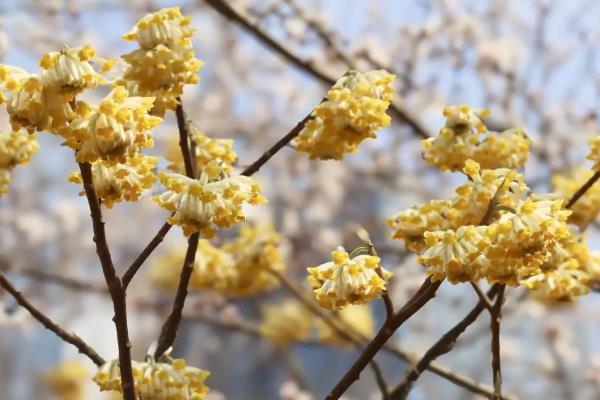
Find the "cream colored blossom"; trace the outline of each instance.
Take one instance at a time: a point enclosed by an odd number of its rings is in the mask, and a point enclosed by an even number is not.
[[[367,255],[360,255],[351,259],[348,254],[341,246],[332,253],[332,261],[315,267],[308,268],[309,275],[308,280],[313,288],[317,300],[322,307],[330,309],[342,309],[350,304],[363,304],[372,299],[380,297],[385,288],[386,282],[391,278],[392,273],[382,268],[383,277],[379,276],[380,261],[378,257]]]
[[[488,109],[476,109],[464,104],[457,106],[451,106],[444,109],[445,124],[437,136],[422,140],[423,156],[426,161],[444,171],[459,171],[463,169],[466,160],[472,159],[486,169],[505,168],[516,169],[524,166],[527,160],[531,142],[522,128],[510,129],[499,133],[488,131],[483,121],[490,113]]]
[[[18,165],[27,164],[32,156],[38,151],[39,147],[35,134],[29,134],[24,128],[16,131],[0,132],[0,196],[4,194],[8,193],[7,185],[11,182],[10,175],[11,171]]]
[[[175,109],[178,103],[177,98],[182,95],[184,85],[197,83],[199,79],[197,73],[203,65],[202,61],[196,59],[190,38],[196,31],[190,27],[190,18],[182,15],[178,6],[164,9],[147,15],[138,21],[132,31],[122,36],[126,40],[138,41],[140,48],[122,56],[128,65],[121,79],[117,80],[117,84],[124,85],[134,95],[155,97],[156,101],[152,110],[153,114],[163,116],[167,109]]]
[[[394,90],[391,84],[396,77],[384,70],[373,70],[363,73],[351,70],[338,80],[328,92],[325,100],[315,108],[312,114],[313,119],[308,120],[298,136],[293,141],[296,150],[308,153],[311,159],[332,159],[339,160],[343,158],[345,153],[355,152],[361,142],[368,138],[376,138],[376,132],[390,124],[390,117],[385,113],[390,103]]]
[[[262,321],[259,328],[262,335],[274,343],[281,346],[308,339],[311,332],[313,317],[303,304],[295,300],[288,299],[277,304],[266,305],[262,307]]]
[[[427,247],[427,251],[419,257],[419,261],[430,268],[426,272],[435,281],[447,278],[451,283],[468,282],[477,282],[486,272],[489,262],[484,255],[484,250],[490,244],[484,233],[486,227],[461,226],[456,231],[452,230],[432,232],[426,232],[425,236]]]
[[[127,158],[125,163],[120,163],[113,161],[98,160],[92,164],[93,182],[97,195],[108,208],[112,207],[114,203],[124,201],[137,201],[144,191],[151,188],[158,178],[151,172],[159,160],[155,157],[151,157],[138,153]],[[79,184],[83,184],[81,174],[73,172],[69,177],[69,181]],[[84,194],[83,190],[80,194]]]
[[[165,362],[156,361],[150,356],[145,362],[132,361],[133,373],[136,393],[139,400],[187,400],[204,398],[209,389],[203,383],[210,373],[207,371],[188,366],[184,359],[176,359]],[[120,371],[118,360],[114,360],[106,363],[99,368],[93,379],[102,391],[117,391],[122,393]]]
[[[244,176],[228,176],[218,162],[213,160],[204,167],[198,180],[192,179],[183,175],[162,173],[159,176],[160,181],[168,190],[161,195],[154,198],[160,206],[175,213],[169,219],[169,223],[181,226],[185,234],[189,235],[194,232],[202,232],[204,236],[210,237],[215,233],[214,226],[222,228],[230,227],[246,219],[242,209],[244,203],[255,205],[260,204],[266,201],[260,194],[260,187],[252,178]]]
[[[118,86],[111,91],[100,103],[97,107],[93,107],[90,111],[74,120],[66,133],[67,143],[78,149],[77,156],[77,162],[92,162],[99,159],[119,161],[124,164],[128,156],[134,156],[142,147],[149,147],[153,146],[153,139],[148,130],[159,124],[163,119],[147,114],[154,103],[152,98],[138,97],[129,97],[127,91],[122,87]]]

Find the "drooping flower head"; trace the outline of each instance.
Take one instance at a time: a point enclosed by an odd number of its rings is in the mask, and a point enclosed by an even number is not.
[[[162,117],[167,109],[175,109],[178,102],[177,98],[182,95],[184,85],[197,83],[199,79],[197,73],[203,65],[202,61],[196,59],[191,40],[195,30],[190,27],[190,18],[182,15],[178,6],[164,9],[147,15],[138,21],[132,31],[122,36],[126,40],[138,41],[140,48],[122,56],[128,65],[121,79],[117,79],[117,84],[126,86],[133,95],[156,97],[152,113]]]
[[[163,173],[159,175],[160,182],[169,190],[154,199],[160,206],[175,213],[169,219],[169,223],[181,226],[185,234],[189,235],[194,232],[200,232],[207,237],[211,237],[214,233],[214,226],[222,228],[230,227],[246,219],[242,209],[244,203],[255,205],[263,203],[267,200],[260,195],[260,187],[252,178],[244,176],[237,176],[229,177],[217,161],[213,160],[204,167],[198,180],[189,178],[183,175]]]
[[[72,123],[65,135],[68,144],[78,150],[77,157],[77,162],[92,162],[100,159],[117,161],[125,163],[128,156],[134,156],[141,148],[153,146],[153,140],[148,130],[159,124],[163,119],[147,114],[153,105],[153,98],[143,97],[130,97],[126,89],[119,86],[111,91],[100,103],[97,107],[93,107],[83,115],[78,116]]]
[[[124,201],[137,201],[144,191],[151,188],[158,178],[151,171],[159,160],[155,157],[151,157],[138,153],[127,158],[125,163],[120,163],[113,161],[98,160],[92,163],[93,182],[97,195],[108,208],[112,207],[114,203]],[[69,181],[78,184],[83,184],[81,173],[72,173],[69,177]],[[85,194],[82,190],[81,195]]]
[[[332,261],[315,267],[308,268],[309,275],[308,280],[313,288],[317,300],[322,307],[330,309],[341,309],[350,304],[363,304],[372,299],[380,297],[385,288],[386,283],[391,277],[393,273],[381,268],[379,257],[367,255],[360,255],[350,259],[349,255],[341,246],[332,253]],[[383,275],[381,276],[377,273],[380,267]]]
[[[262,321],[259,328],[262,335],[277,345],[282,346],[298,341],[307,339],[311,333],[313,317],[303,304],[293,299],[288,299],[276,305],[265,305],[262,309]]]
[[[29,134],[24,128],[16,131],[14,130],[7,132],[0,132],[0,196],[8,192],[7,185],[11,182],[10,173],[16,166],[23,164],[27,164],[33,155],[38,151],[39,147],[35,134]]]
[[[193,367],[187,366],[184,359],[176,359],[165,362],[156,361],[151,357],[147,357],[147,361],[142,362],[132,361],[133,372],[136,394],[140,400],[181,400],[200,399],[204,398],[208,390],[204,383],[210,372]],[[93,378],[94,382],[98,385],[101,391],[117,391],[122,393],[120,367],[117,359],[108,362],[101,366]]]
[[[362,73],[358,71],[351,70],[338,80],[328,92],[325,100],[315,108],[310,119],[297,137],[293,141],[296,150],[308,153],[311,159],[332,159],[339,160],[343,158],[345,153],[351,153],[356,151],[359,144],[368,138],[374,138],[379,130],[390,124],[390,118],[386,113],[390,103],[394,90],[391,84],[395,77],[384,70],[373,70]]]
[[[44,374],[43,379],[57,397],[57,399],[66,400],[80,400],[85,397],[85,386],[89,373],[85,365],[76,361],[66,361],[59,364],[49,371]]]
[[[438,136],[429,138],[422,141],[423,157],[430,164],[439,168],[443,171],[459,171],[464,168],[466,160],[472,159],[486,169],[506,168],[515,169],[523,167],[527,160],[531,142],[522,128],[509,129],[499,133],[489,131],[483,121],[491,112],[487,109],[475,109],[463,103],[463,105],[446,107],[443,113],[446,120],[444,127],[440,130]]]

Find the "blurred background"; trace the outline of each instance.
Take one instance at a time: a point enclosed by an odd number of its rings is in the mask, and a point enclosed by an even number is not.
[[[421,282],[425,273],[400,242],[390,240],[385,218],[428,199],[447,197],[462,178],[457,174],[443,173],[426,165],[420,157],[420,139],[437,133],[443,122],[442,109],[447,105],[464,103],[491,109],[490,129],[525,127],[534,145],[525,171],[528,184],[537,191],[550,192],[552,174],[569,172],[573,167],[586,166],[587,138],[598,133],[600,94],[600,3],[595,1],[375,0],[242,0],[228,2],[265,34],[302,62],[291,62],[249,30],[221,16],[204,1],[6,0],[0,2],[0,55],[2,62],[35,72],[40,55],[67,46],[93,45],[101,57],[116,58],[136,47],[120,39],[142,15],[169,6],[180,6],[198,32],[193,39],[197,57],[205,61],[199,85],[186,87],[183,103],[190,119],[211,138],[233,138],[240,169],[249,164],[286,133],[320,101],[331,82],[352,67],[362,70],[384,68],[397,74],[396,86],[402,114],[392,113],[393,124],[341,162],[309,161],[305,155],[286,147],[256,175],[270,203],[248,211],[251,221],[270,221],[282,236],[288,276],[304,283],[306,267],[325,262],[336,245],[357,246],[356,226],[369,230],[387,268],[395,273],[392,294],[395,304],[402,304]],[[81,336],[109,360],[118,356],[111,308],[93,245],[89,212],[77,186],[67,182],[67,175],[77,168],[71,149],[60,146],[60,137],[40,134],[41,149],[28,167],[16,168],[10,195],[0,198],[0,265],[31,300],[65,327]],[[259,324],[262,304],[279,303],[290,294],[278,288],[253,297],[232,299],[205,291],[193,291],[174,353],[195,366],[211,371],[209,400],[321,399],[358,355],[350,346],[276,345],[251,333],[225,327],[205,316],[228,316]],[[596,292],[570,304],[546,304],[527,297],[520,288],[509,291],[502,331],[503,391],[523,399],[600,399],[600,314]],[[43,328],[0,291],[0,400],[60,399],[46,383],[47,374],[63,362],[80,361],[91,378],[95,365]],[[128,290],[129,318],[134,358],[141,360],[157,335],[174,293],[153,286],[149,272],[161,256],[185,244],[181,229],[173,229]],[[393,337],[395,345],[420,355],[446,330],[465,315],[477,300],[470,287],[444,285],[435,299]],[[116,265],[121,273],[161,226],[167,215],[146,196],[136,203],[121,203],[106,212],[107,232]],[[461,338],[452,352],[438,360],[446,366],[481,383],[491,384],[488,317],[485,313]],[[412,392],[410,399],[467,399],[476,396],[426,371]],[[162,156],[178,134],[173,113],[168,113],[163,124],[154,130],[156,145],[148,153]],[[371,372],[367,369],[345,398],[360,400],[381,398]],[[408,364],[383,353],[377,357],[389,383],[399,382]],[[87,378],[84,399],[106,399]],[[383,319],[383,306],[378,300],[371,304],[376,327]],[[590,247],[599,249],[597,225],[588,228]],[[236,236],[235,229],[219,232],[219,241]],[[57,282],[52,275],[77,281],[80,286]],[[5,113],[1,113],[2,130],[9,127]],[[100,90],[88,96],[99,98],[107,92]]]

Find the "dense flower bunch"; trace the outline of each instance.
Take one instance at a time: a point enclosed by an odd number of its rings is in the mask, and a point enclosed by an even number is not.
[[[252,178],[240,175],[229,177],[218,161],[213,160],[204,167],[198,180],[174,173],[161,173],[159,177],[160,181],[168,190],[159,196],[154,197],[155,201],[162,207],[175,213],[169,219],[169,223],[181,226],[186,236],[196,232],[201,232],[204,236],[209,238],[213,236],[215,232],[213,225],[223,228],[232,226],[246,219],[242,209],[244,203],[256,205],[266,202],[265,198],[260,195],[260,187]]]
[[[104,160],[99,160],[92,163],[93,182],[97,195],[108,208],[112,208],[115,203],[123,201],[137,201],[144,191],[151,188],[153,184],[157,179],[152,171],[159,159],[138,153],[133,156],[128,157],[125,163],[119,163],[114,161]],[[69,181],[78,184],[83,184],[80,172],[73,172],[69,177]],[[86,193],[82,191],[80,195]]]
[[[0,65],[0,82],[3,93],[3,100],[6,104],[7,109],[13,129],[25,128],[31,132],[46,130],[56,133],[75,117],[80,104],[74,97],[85,89],[94,88],[105,82],[104,78],[93,69],[89,61],[95,61],[103,72],[109,69],[113,62],[95,56],[95,51],[91,46],[87,45],[81,48],[74,49],[66,48],[58,52],[53,52],[40,57],[41,74],[30,73],[20,68],[6,65]]]
[[[259,327],[261,335],[278,345],[286,345],[291,343],[308,339],[311,333],[312,327],[312,316],[305,306],[296,300],[288,299],[277,305],[265,305],[262,309],[262,321]]]
[[[427,139],[422,142],[423,154],[426,161],[444,171],[460,171],[464,166],[466,160],[471,159],[480,164],[482,168],[487,169],[505,168],[516,169],[522,167],[526,163],[531,142],[522,129],[510,129],[499,133],[488,131],[483,121],[489,114],[489,109],[474,109],[466,105],[448,107],[444,108],[445,125],[440,131],[438,136]]]
[[[126,85],[131,93],[140,96],[151,96],[156,98],[152,112],[156,115],[163,116],[167,109],[175,109],[178,103],[177,98],[182,95],[184,85],[197,83],[199,79],[197,73],[203,64],[200,60],[196,59],[190,38],[194,35],[195,30],[189,26],[190,18],[182,15],[178,6],[164,9],[146,16],[139,20],[131,31],[122,37],[126,40],[136,41],[140,47],[122,57],[128,65],[121,79],[117,80],[118,84]]]
[[[147,361],[141,362],[133,361],[132,366],[136,392],[139,400],[181,400],[200,399],[204,398],[209,389],[203,383],[210,373],[207,371],[187,366],[185,360],[181,359],[170,360],[166,362],[156,361],[151,357],[147,357]],[[115,391],[122,392],[120,368],[117,360],[113,360],[100,367],[93,379],[102,391]]]
[[[595,171],[600,171],[600,136],[596,136],[591,139],[589,143],[590,151],[587,157],[588,160],[590,160],[594,162],[593,169]]]
[[[581,228],[587,227],[591,222],[595,220],[600,212],[600,186],[593,184],[585,193],[571,208],[572,212],[568,220],[569,223],[576,225]],[[569,175],[565,175],[557,174],[552,177],[552,184],[554,191],[560,194],[563,198],[567,199],[573,196],[577,190],[583,186],[592,176],[595,172],[580,168],[575,170]]]
[[[482,121],[488,110],[476,110],[464,105],[445,109],[447,120],[439,138],[424,140],[425,159],[443,170],[456,170],[460,167],[469,180],[455,190],[455,196],[449,199],[435,200],[399,213],[388,221],[394,230],[393,237],[404,241],[409,250],[422,253],[418,260],[428,268],[427,273],[435,280],[447,279],[453,283],[478,281],[484,278],[489,282],[515,286],[520,284],[532,290],[541,297],[557,300],[570,300],[589,291],[587,284],[597,272],[596,255],[591,255],[585,243],[570,230],[567,221],[583,225],[596,215],[592,192],[588,201],[582,201],[577,218],[568,219],[572,211],[564,209],[565,199],[571,196],[577,185],[563,178],[555,179],[555,184],[561,186],[562,197],[555,195],[539,195],[531,192],[525,183],[523,175],[515,171],[527,158],[528,144],[512,150],[513,156],[505,158],[505,150],[497,139],[491,139],[499,147],[497,152],[489,151],[489,160],[479,159],[487,168],[468,157],[480,154],[481,145],[491,137],[479,141],[480,134],[489,135]]]
[[[315,267],[307,268],[309,274],[308,281],[313,288],[317,300],[322,307],[329,309],[339,310],[351,304],[363,304],[372,299],[380,297],[385,288],[386,282],[391,278],[392,273],[380,267],[379,257],[368,255],[361,255],[351,258],[344,248],[338,247],[332,254],[332,261]],[[382,276],[378,275],[380,268]]]
[[[45,382],[56,396],[57,399],[64,400],[80,400],[85,398],[85,385],[88,378],[89,372],[86,367],[82,363],[74,361],[67,361],[61,363],[43,375]]]
[[[308,153],[311,159],[342,159],[345,153],[351,153],[356,151],[359,144],[367,138],[375,138],[377,131],[390,125],[390,118],[386,113],[391,100],[394,90],[391,84],[396,77],[384,70],[373,70],[363,73],[351,70],[338,80],[328,92],[324,101],[315,108],[311,115],[312,119],[308,120],[301,132],[294,140],[296,150]]]
[[[23,164],[27,164],[32,156],[38,151],[39,147],[35,134],[30,134],[23,128],[18,130],[12,130],[8,132],[0,132],[0,196],[8,192],[7,185],[11,182],[10,173],[16,166]]]
[[[237,155],[233,149],[233,140],[229,139],[214,139],[210,138],[197,128],[195,124],[189,123],[190,138],[194,143],[196,166],[196,170],[200,170],[209,162],[216,159],[223,162],[223,169],[229,174],[232,170],[231,165],[236,161]],[[176,135],[172,135],[168,145],[165,157],[170,163],[167,167],[168,169],[181,174],[185,174],[185,169],[182,156],[177,137]]]
[[[247,296],[273,288],[277,285],[278,281],[269,271],[283,272],[285,268],[281,247],[281,238],[268,224],[256,226],[243,225],[237,238],[218,247],[214,246],[207,240],[200,240],[196,256],[193,273],[191,277],[190,287],[196,289],[211,289],[228,296]],[[171,290],[177,287],[184,257],[184,249],[179,249],[168,254],[159,259],[154,265],[151,272],[151,279],[156,285]]]
[[[153,105],[153,97],[130,97],[126,89],[121,86],[117,86],[96,106],[91,107],[76,117],[64,132],[67,143],[78,150],[77,157],[77,162],[92,162],[99,159],[119,161],[124,164],[128,156],[132,156],[138,153],[142,147],[153,147],[153,140],[148,130],[161,123],[163,119],[147,114]]]

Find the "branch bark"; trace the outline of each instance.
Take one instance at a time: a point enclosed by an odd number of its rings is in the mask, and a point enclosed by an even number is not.
[[[126,297],[125,289],[116,273],[106,238],[102,213],[93,182],[93,175],[90,163],[79,163],[84,188],[91,214],[94,235],[93,239],[96,245],[96,249],[113,304],[114,314],[113,321],[116,328],[119,353],[119,363],[121,375],[123,395],[125,400],[136,400],[135,388],[131,361],[131,345],[129,338],[127,318]]]
[[[4,274],[0,273],[0,286],[4,289],[23,307],[37,320],[47,329],[51,331],[66,342],[76,347],[80,353],[85,355],[98,366],[104,365],[105,361],[93,348],[83,341],[80,337],[73,333],[68,332],[53,321],[24,297],[12,284]]]

